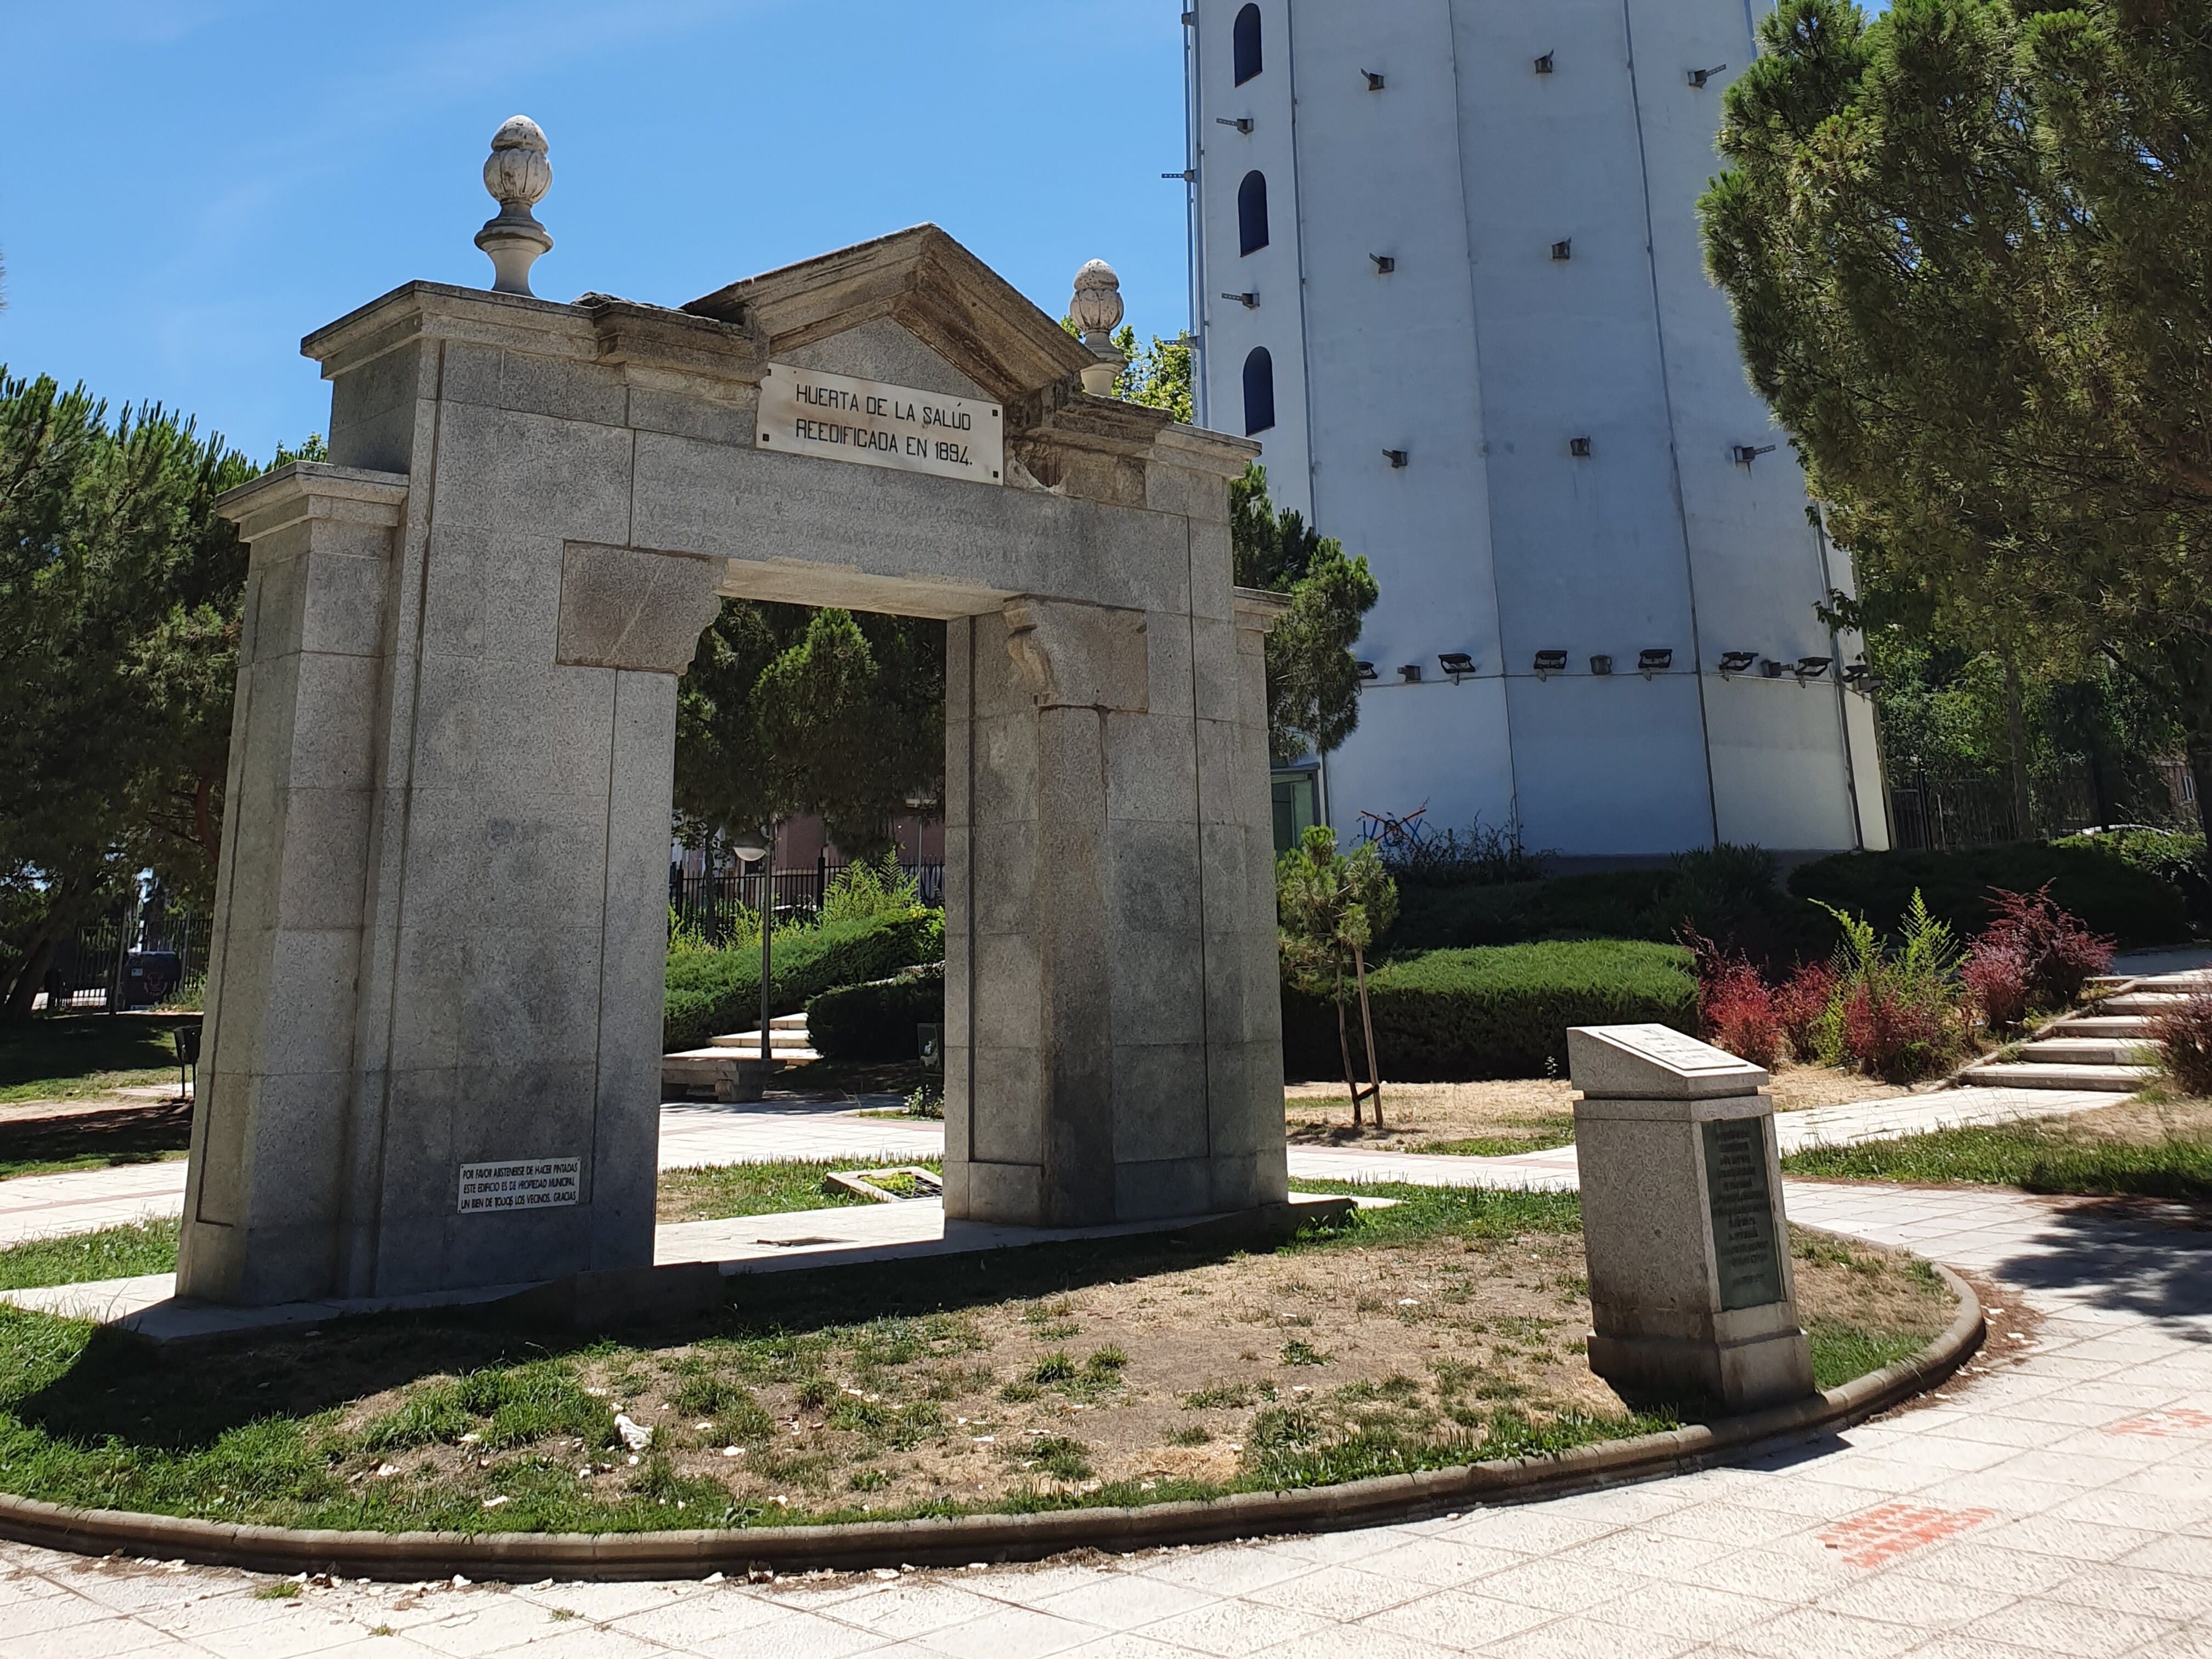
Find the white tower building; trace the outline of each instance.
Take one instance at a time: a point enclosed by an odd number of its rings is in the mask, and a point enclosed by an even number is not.
[[[1722,89],[1753,53],[1751,0],[1194,0],[1186,23],[1200,423],[1262,439],[1273,495],[1369,560],[1382,588],[1358,653],[1374,665],[1357,732],[1309,784],[1278,775],[1279,823],[1317,811],[1348,835],[1365,813],[1425,812],[1431,829],[1518,819],[1528,843],[1578,860],[1642,860],[1726,840],[1796,854],[1889,844],[1869,698],[1842,682],[1859,651],[1822,623],[1814,605],[1850,575],[1808,516],[1801,468],[1743,372],[1727,302],[1705,276],[1693,204],[1714,173]]]

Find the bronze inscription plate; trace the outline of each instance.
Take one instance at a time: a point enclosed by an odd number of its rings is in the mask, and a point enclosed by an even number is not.
[[[1783,1299],[1782,1276],[1774,1225],[1773,1206],[1762,1118],[1708,1121],[1702,1127],[1721,1309],[1729,1311],[1778,1303]]]

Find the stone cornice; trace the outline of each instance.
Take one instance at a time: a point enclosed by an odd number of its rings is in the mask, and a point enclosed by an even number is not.
[[[251,544],[301,520],[316,519],[390,527],[398,525],[410,485],[406,475],[296,461],[267,473],[218,497],[213,504],[216,514],[239,525],[242,538]]]

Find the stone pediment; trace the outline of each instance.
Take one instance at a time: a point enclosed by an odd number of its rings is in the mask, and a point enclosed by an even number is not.
[[[683,307],[684,312],[756,331],[777,358],[880,319],[889,319],[921,341],[998,403],[1022,405],[1073,382],[1092,359],[1084,346],[951,235],[934,225],[922,225],[732,283]]]

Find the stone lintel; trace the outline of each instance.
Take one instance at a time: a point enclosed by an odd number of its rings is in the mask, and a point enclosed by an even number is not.
[[[556,660],[562,665],[678,674],[692,661],[703,630],[720,610],[719,589],[727,562],[697,555],[569,543],[563,549]]]
[[[313,519],[392,527],[399,524],[410,487],[408,476],[310,462],[293,462],[220,495],[213,505],[216,514],[240,526],[241,537],[250,544],[300,521]]]

